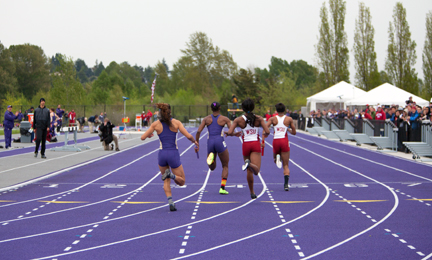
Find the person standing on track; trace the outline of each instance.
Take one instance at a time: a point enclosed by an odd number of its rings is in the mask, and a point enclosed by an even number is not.
[[[288,167],[290,155],[290,147],[288,137],[288,132],[293,135],[297,134],[296,133],[296,129],[292,118],[285,115],[285,104],[279,103],[275,105],[278,115],[274,117],[271,117],[267,123],[267,127],[273,126],[274,130],[273,149],[273,153],[274,161],[279,169],[283,166],[284,180],[284,190],[289,192],[289,185],[288,185],[290,173],[289,167]]]
[[[34,157],[37,157],[40,144],[41,144],[41,157],[42,159],[46,159],[45,152],[45,148],[47,133],[49,131],[50,123],[50,111],[49,109],[45,107],[45,99],[41,97],[39,107],[35,109],[34,113],[33,128],[35,130],[36,134],[36,144],[35,148]]]
[[[156,131],[159,137],[161,145],[158,157],[158,163],[164,185],[163,187],[169,203],[170,211],[175,211],[177,210],[172,200],[172,194],[170,184],[172,178],[177,185],[182,186],[185,184],[185,176],[183,167],[181,163],[177,145],[177,134],[179,130],[184,136],[198,147],[199,147],[199,143],[195,140],[191,134],[189,134],[180,121],[172,118],[171,113],[171,108],[169,104],[162,103],[158,103],[157,106],[160,110],[160,120],[152,123],[147,131],[141,136],[141,140],[144,140],[153,136],[153,132]]]
[[[14,126],[14,120],[17,119],[18,115],[18,112],[14,113],[12,113],[12,105],[8,105],[7,110],[5,113],[4,118],[3,124],[4,128],[5,142],[5,149],[7,149],[11,147],[12,137],[12,130]]]
[[[247,170],[247,177],[248,185],[250,190],[251,198],[253,199],[257,198],[257,197],[253,189],[254,179],[253,174],[257,175],[260,171],[261,159],[261,148],[264,144],[260,145],[259,134],[259,127],[261,126],[263,129],[263,136],[268,136],[270,132],[263,118],[254,114],[253,115],[254,105],[254,101],[248,98],[242,102],[242,110],[246,113],[240,117],[235,119],[233,123],[227,132],[224,133],[228,136],[236,135],[233,130],[238,126],[242,129],[243,135],[243,142],[242,147],[245,163],[242,168],[243,170]]]
[[[227,117],[220,115],[220,104],[217,102],[212,102],[211,107],[213,113],[205,117],[202,121],[197,131],[195,139],[199,142],[200,135],[203,130],[205,126],[207,126],[209,134],[207,142],[207,164],[212,172],[216,167],[216,161],[215,157],[218,155],[222,165],[222,178],[221,185],[219,193],[226,195],[230,193],[224,189],[227,181],[228,176],[228,172],[229,154],[223,135],[223,129],[226,123],[229,129],[231,122]],[[195,147],[195,152],[199,151],[199,147]]]

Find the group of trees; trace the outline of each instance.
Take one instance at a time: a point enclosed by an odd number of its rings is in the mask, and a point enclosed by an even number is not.
[[[329,0],[329,10],[325,1],[320,11],[321,21],[318,34],[318,42],[315,46],[318,67],[315,67],[302,60],[289,61],[272,56],[268,68],[239,68],[230,53],[213,44],[212,40],[203,31],[191,34],[185,49],[181,50],[182,56],[169,68],[164,58],[154,66],[144,67],[123,62],[119,64],[113,61],[106,67],[98,60],[93,67],[89,67],[82,59],[75,60],[62,54],[57,54],[48,59],[41,47],[29,44],[15,45],[6,48],[0,43],[0,103],[14,104],[18,105],[37,104],[40,97],[45,97],[50,105],[60,104],[93,105],[108,104],[117,105],[122,104],[122,96],[132,97],[128,104],[149,104],[151,94],[150,87],[157,73],[155,101],[181,105],[207,104],[215,100],[224,103],[229,102],[233,93],[241,100],[250,97],[256,100],[257,104],[263,106],[274,104],[281,101],[296,109],[306,104],[306,97],[343,80],[349,83],[349,51],[347,35],[344,28],[346,9],[346,2],[342,0]],[[414,67],[417,58],[415,50],[416,44],[411,38],[405,10],[400,2],[394,8],[393,20],[389,26],[389,42],[385,66],[385,70],[379,71],[377,64],[377,55],[374,48],[374,30],[369,8],[360,2],[356,24],[353,48],[355,69],[355,84],[365,90],[369,90],[385,82],[389,82],[399,87],[428,99],[432,96],[432,12],[427,13],[426,26],[426,40],[422,57],[423,63],[424,81],[419,79]]]
[[[419,78],[414,66],[417,60],[416,49],[416,42],[411,39],[410,28],[407,21],[407,13],[401,2],[397,3],[393,10],[393,21],[389,22],[387,55],[385,61],[385,70],[379,71],[377,64],[377,55],[375,51],[374,30],[370,9],[363,3],[359,3],[359,14],[356,20],[353,49],[354,63],[356,71],[355,78],[355,84],[367,91],[386,82],[391,83],[398,87],[429,100],[432,96],[432,11],[427,12],[426,25],[426,38],[423,53],[423,64],[424,82]],[[342,0],[329,0],[330,16],[325,1],[321,8],[320,13],[321,20],[318,41],[315,47],[319,70],[318,81],[321,89],[328,87],[342,80],[349,82],[349,50],[346,32],[344,30],[344,24],[346,9],[346,2]]]

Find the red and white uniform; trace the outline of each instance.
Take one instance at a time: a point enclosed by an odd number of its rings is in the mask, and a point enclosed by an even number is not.
[[[283,117],[275,116],[278,121],[277,125],[274,126],[274,131],[275,131],[273,143],[273,153],[275,154],[279,154],[283,152],[288,152],[291,150],[290,149],[287,131],[288,133],[288,127],[284,124],[284,120],[286,116],[287,115],[281,116]]]
[[[242,148],[243,152],[243,156],[249,156],[253,152],[261,153],[261,147],[259,139],[259,127],[253,127],[248,124],[246,124],[246,128],[242,129],[243,135],[242,134],[243,143]],[[242,114],[242,117],[245,121],[246,123],[247,119],[246,116]]]

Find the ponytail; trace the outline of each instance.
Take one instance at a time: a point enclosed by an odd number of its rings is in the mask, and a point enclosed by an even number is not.
[[[171,117],[172,119],[171,113],[171,109],[169,104],[163,103],[158,103],[156,104],[160,111],[160,121],[165,123],[169,126],[171,127],[172,126]]]
[[[248,98],[242,102],[242,107],[243,111],[246,113],[246,119],[247,117],[246,123],[250,125],[252,127],[254,127],[254,123],[256,118],[255,114],[252,112],[254,109],[254,103],[252,99]]]

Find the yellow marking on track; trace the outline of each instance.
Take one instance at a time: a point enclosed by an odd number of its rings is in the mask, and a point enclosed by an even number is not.
[[[432,199],[406,199],[409,200],[413,200],[417,201],[421,200],[422,201],[432,201]]]
[[[236,203],[240,203],[237,201],[185,201],[188,203],[193,203],[208,204],[223,204]]]
[[[161,203],[165,203],[163,202],[132,202],[116,201],[110,201],[114,203],[118,203],[133,204],[150,204]]]
[[[0,200],[0,202],[15,202],[17,201],[11,200]]]
[[[263,201],[261,202],[270,203],[274,203],[272,202],[283,204],[287,204],[302,203],[310,203],[315,201]]]
[[[87,201],[37,201],[39,202],[43,202],[48,203],[48,202],[56,204],[66,204],[81,203],[90,203]]]
[[[352,202],[359,203],[374,202],[379,202],[388,201],[386,200],[334,200],[337,202]]]

